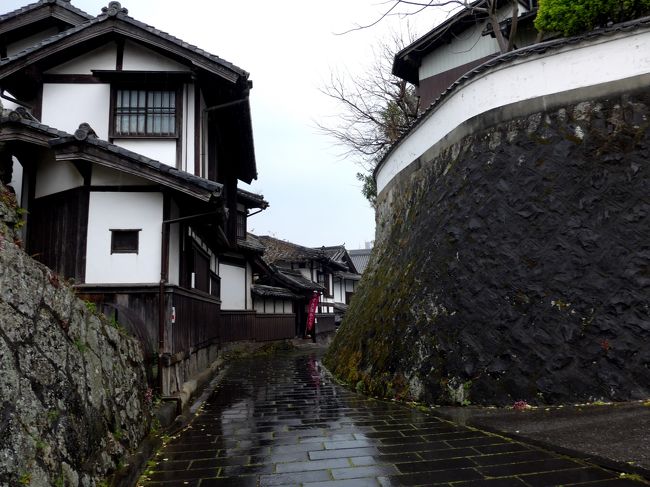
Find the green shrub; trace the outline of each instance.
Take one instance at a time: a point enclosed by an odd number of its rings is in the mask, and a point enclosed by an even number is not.
[[[650,0],[539,0],[539,10],[535,22],[535,26],[539,31],[548,32],[560,32],[567,37],[589,31],[597,27],[606,25],[609,21],[616,23],[641,17],[650,14]]]

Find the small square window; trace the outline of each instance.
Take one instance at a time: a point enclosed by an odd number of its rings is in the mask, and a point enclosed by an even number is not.
[[[111,254],[118,253],[138,253],[139,247],[139,235],[140,229],[128,230],[123,230],[111,229]]]

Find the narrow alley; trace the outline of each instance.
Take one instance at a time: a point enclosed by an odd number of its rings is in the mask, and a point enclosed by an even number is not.
[[[428,413],[396,403],[376,400],[359,395],[332,382],[320,365],[321,350],[309,349],[233,360],[222,380],[189,426],[167,444],[155,458],[156,465],[148,469],[140,485],[148,487],[193,486],[365,486],[422,485],[469,486],[531,486],[568,485],[621,487],[641,484],[595,466],[502,437],[451,423]]]

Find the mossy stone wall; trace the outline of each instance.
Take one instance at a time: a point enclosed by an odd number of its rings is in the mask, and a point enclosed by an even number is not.
[[[642,92],[579,103],[482,128],[441,151],[434,159],[399,179],[380,195],[377,216],[377,238],[373,258],[326,358],[326,363],[339,378],[370,394],[439,403],[511,404],[519,399],[534,403],[640,399],[650,396],[650,167],[650,94]]]

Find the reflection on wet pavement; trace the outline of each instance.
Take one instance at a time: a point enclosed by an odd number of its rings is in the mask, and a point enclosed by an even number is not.
[[[632,480],[618,478],[617,474],[588,464],[470,428],[463,427],[401,404],[366,398],[332,383],[321,370],[318,351],[311,350],[243,359],[232,362],[224,378],[188,428],[171,441],[156,457],[156,466],[149,471],[142,485],[152,486],[360,486],[427,485],[479,486],[527,486],[560,485],[613,486],[642,485]]]

